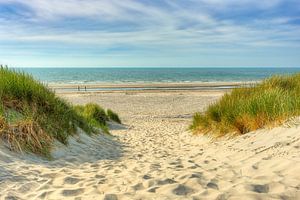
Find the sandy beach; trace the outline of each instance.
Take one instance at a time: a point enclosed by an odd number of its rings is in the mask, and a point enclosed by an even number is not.
[[[89,84],[91,83],[83,84],[48,84],[46,85],[57,93],[71,93],[78,92],[76,93],[91,92],[122,92],[127,91],[132,92],[136,91],[137,92],[162,92],[169,91],[167,92],[173,91],[177,92],[184,91],[213,91],[217,90],[219,91],[223,90],[224,91],[243,86],[243,87],[253,85],[259,83],[259,81],[232,82],[225,82],[219,81],[221,82],[183,82],[149,83],[105,83]]]
[[[205,137],[192,135],[188,128],[191,122],[193,113],[204,110],[208,105],[221,97],[225,91],[214,91],[115,92],[97,93],[61,93],[60,96],[75,104],[84,104],[90,102],[94,102],[106,108],[110,108],[116,111],[123,121],[123,125],[111,124],[111,129],[112,136],[99,135],[90,137],[82,133],[70,138],[68,147],[57,143],[53,151],[54,160],[50,161],[31,155],[23,155],[11,152],[0,144],[0,199],[103,199],[107,200],[126,199],[221,199],[300,199],[300,128],[297,121],[292,121],[283,126],[270,130],[261,130],[231,139],[222,139],[215,141]]]
[[[134,0],[0,0],[0,200],[274,200],[300,200],[300,0]]]

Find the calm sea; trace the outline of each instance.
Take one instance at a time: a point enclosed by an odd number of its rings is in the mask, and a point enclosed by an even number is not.
[[[17,70],[24,71],[33,75],[37,79],[46,83],[68,83],[79,84],[86,83],[84,84],[95,83],[150,83],[173,82],[198,82],[243,81],[255,81],[260,80],[275,74],[291,74],[300,72],[300,68],[18,68]]]

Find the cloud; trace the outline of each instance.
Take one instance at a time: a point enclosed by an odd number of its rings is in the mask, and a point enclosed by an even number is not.
[[[244,7],[245,8],[249,7],[247,6],[250,6],[263,9],[268,9],[276,6],[280,4],[283,0],[262,0],[258,1],[252,0],[200,0],[202,3],[207,5],[222,8],[228,8],[232,9],[232,6],[240,8]],[[191,1],[195,2],[198,0],[193,0]]]
[[[80,49],[86,49],[88,45],[95,52],[106,54],[114,53],[126,56],[126,51],[118,51],[117,45],[140,56],[139,52],[159,56],[163,51],[165,55],[178,55],[181,51],[186,56],[206,51],[211,53],[213,48],[218,53],[220,48],[224,51],[248,50],[256,47],[260,48],[285,47],[299,47],[298,35],[300,34],[300,25],[292,22],[299,18],[296,14],[300,4],[293,0],[262,0],[258,1],[250,0],[182,0],[175,1],[167,0],[160,1],[138,0],[28,0],[0,0],[0,9],[9,8],[7,12],[0,14],[0,47],[10,47],[15,50],[22,46],[30,46],[31,51],[50,53],[49,50],[62,53],[64,49],[72,53],[70,49],[75,48],[81,53]],[[285,11],[283,5],[295,8]],[[8,53],[0,50],[0,56]],[[11,12],[14,8],[15,12]]]
[[[135,16],[146,17],[156,16],[157,17],[161,17],[165,16],[159,9],[139,3],[139,1],[127,0],[123,1],[113,0],[63,0],[65,1],[57,0],[25,0],[27,1],[19,0],[0,0],[0,4],[5,5],[9,5],[18,4],[26,7],[32,11],[31,20],[58,20],[67,17],[74,18],[78,17],[87,18],[92,18],[98,20],[104,20],[111,21],[118,20],[127,21],[136,20]]]

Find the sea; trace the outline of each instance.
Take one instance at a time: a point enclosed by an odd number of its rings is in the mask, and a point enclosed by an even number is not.
[[[16,70],[25,72],[30,74],[35,78],[44,83],[49,84],[93,84],[110,83],[114,84],[131,83],[178,83],[209,82],[239,82],[258,81],[274,75],[285,75],[297,73],[300,73],[300,68],[263,68],[265,67],[247,68],[243,67],[237,68],[230,68],[226,67],[212,68],[205,67],[193,68],[188,67],[174,68],[161,68],[131,67],[123,68],[125,67],[99,68],[57,68],[53,67],[51,68],[16,68]]]

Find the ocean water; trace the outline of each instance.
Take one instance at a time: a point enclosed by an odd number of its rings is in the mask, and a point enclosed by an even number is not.
[[[261,80],[272,75],[300,73],[300,68],[18,68],[17,70],[23,71],[32,74],[37,79],[45,83],[79,84],[108,83],[144,83],[185,82],[220,82],[243,81],[241,82],[250,81],[254,81]]]

